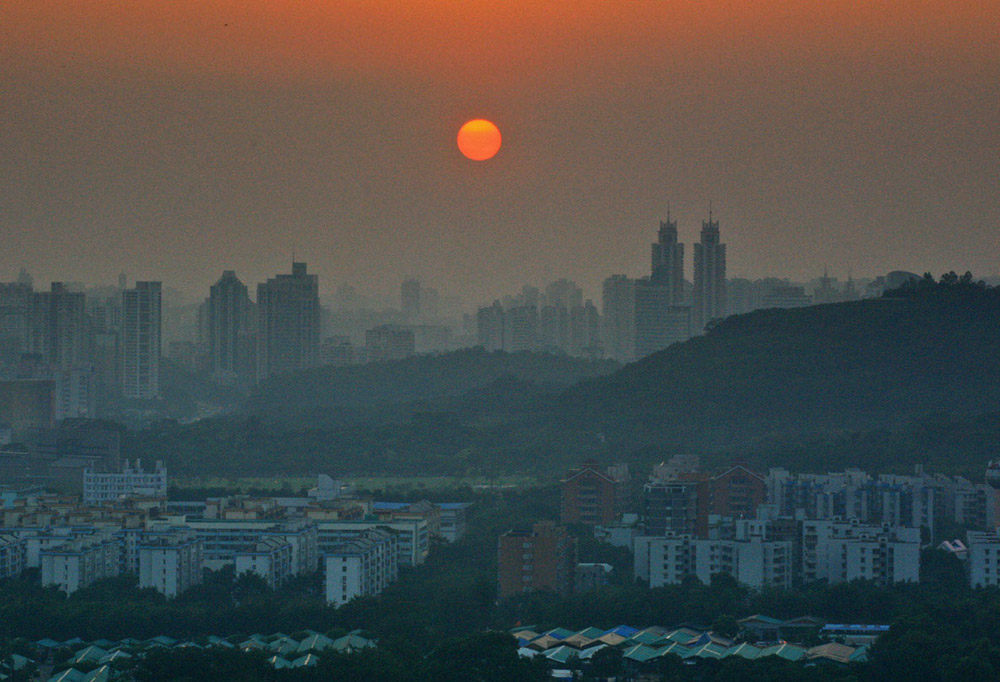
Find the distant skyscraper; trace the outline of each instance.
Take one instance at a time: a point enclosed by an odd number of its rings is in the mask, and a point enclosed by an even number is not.
[[[547,305],[541,308],[539,316],[539,342],[542,349],[548,352],[554,352],[565,351],[569,344],[569,310],[565,307],[557,305]]]
[[[690,337],[690,327],[691,307],[673,304],[674,296],[670,286],[658,284],[646,279],[641,279],[634,282],[634,340],[633,345],[634,357],[637,359],[661,350],[674,343],[686,340]]]
[[[32,340],[32,328],[33,290],[31,284],[19,281],[12,283],[0,283],[0,368],[4,365],[11,366],[15,365],[22,354],[31,352]]]
[[[603,297],[602,306],[603,338],[606,355],[620,362],[629,362],[635,359],[635,281],[624,275],[614,275],[604,280],[602,289]]]
[[[533,351],[538,349],[538,324],[539,318],[537,306],[526,305],[507,309],[504,313],[503,338],[503,349],[507,352]]]
[[[406,279],[401,286],[401,309],[404,316],[409,320],[414,320],[419,317],[421,310],[421,283],[415,279]]]
[[[583,297],[581,288],[575,282],[565,279],[560,279],[549,284],[546,288],[545,294],[546,300],[546,304],[550,306],[557,306],[568,309],[578,307],[583,305]]]
[[[140,282],[134,288],[123,290],[122,309],[123,313],[121,346],[123,394],[126,399],[149,400],[159,398],[159,362],[161,350],[161,325],[162,321],[161,300],[161,282]]]
[[[570,333],[568,351],[571,355],[577,356],[598,357],[602,354],[600,316],[592,301],[588,300],[584,305],[573,307],[570,312]]]
[[[366,349],[368,362],[399,360],[415,355],[415,337],[413,329],[391,325],[382,325],[366,331]]]
[[[670,221],[669,214],[666,222],[661,221],[658,234],[658,242],[651,244],[651,280],[654,284],[667,287],[669,291],[669,304],[674,305],[680,305],[684,303],[684,245],[678,242],[677,221]]]
[[[700,243],[695,244],[694,265],[693,316],[694,331],[699,334],[709,322],[724,315],[726,311],[726,245],[720,242],[719,221],[713,221],[710,210],[708,222],[702,221]]]
[[[491,306],[479,308],[476,317],[478,343],[490,352],[503,350],[504,342],[504,311],[502,305],[499,301],[495,301]]]
[[[317,365],[320,330],[320,311],[317,276],[307,274],[307,263],[293,263],[291,275],[279,275],[258,286],[258,333],[257,378],[262,380],[274,375],[312,367]]]
[[[62,282],[52,282],[50,292],[38,292],[34,294],[34,352],[39,353],[51,366],[63,370],[67,370],[87,361],[87,346],[86,303],[84,294],[70,292]]]
[[[212,376],[218,381],[230,383],[251,377],[253,347],[252,343],[251,306],[247,286],[243,284],[232,270],[226,270],[210,290],[208,305],[208,345],[211,361]]]

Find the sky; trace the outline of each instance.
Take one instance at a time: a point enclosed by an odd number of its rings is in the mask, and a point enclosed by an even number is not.
[[[121,271],[202,296],[226,268],[252,286],[302,260],[320,277],[321,294],[347,281],[360,290],[394,296],[409,275],[472,304],[562,277],[574,279],[596,300],[606,275],[648,275],[649,245],[669,208],[687,248],[687,272],[691,277],[693,246],[710,203],[728,247],[729,276],[762,277],[870,276],[894,270],[1000,272],[1000,3],[995,0],[686,0],[553,0],[132,0],[126,3],[7,0],[0,4],[0,282],[26,267],[42,285],[52,280],[112,283]],[[473,162],[460,155],[454,139],[461,123],[481,116],[499,125],[504,146],[490,161]]]

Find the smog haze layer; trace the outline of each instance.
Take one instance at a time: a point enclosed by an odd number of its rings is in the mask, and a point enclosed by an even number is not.
[[[292,250],[318,274],[325,293],[342,282],[387,295],[408,275],[475,302],[545,279],[572,277],[593,297],[610,273],[646,274],[649,244],[669,201],[683,241],[693,243],[711,202],[729,248],[729,276],[810,278],[822,274],[877,274],[892,269],[996,273],[1000,192],[1000,2],[966,0],[863,3],[813,2],[534,2],[529,0],[271,3],[225,0],[68,3],[35,0],[0,4],[0,275],[9,280],[24,265],[39,279],[111,283],[119,271],[201,295],[226,267],[251,284],[288,269]],[[503,132],[503,149],[488,162],[472,162],[459,154],[454,137],[462,123],[477,116],[494,120]]]

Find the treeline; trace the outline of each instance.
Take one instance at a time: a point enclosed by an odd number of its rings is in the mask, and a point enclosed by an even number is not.
[[[480,497],[473,508],[468,536],[453,544],[436,544],[426,564],[403,571],[401,578],[377,597],[359,599],[337,609],[324,605],[319,576],[300,578],[276,593],[250,575],[235,580],[232,571],[207,574],[206,583],[169,602],[151,590],[138,590],[134,578],[124,577],[95,584],[68,597],[38,585],[38,578],[0,582],[0,638],[115,639],[129,636],[142,639],[162,634],[182,639],[218,635],[282,632],[293,633],[308,629],[329,633],[363,629],[391,646],[426,648],[457,633],[513,628],[518,622],[568,628],[663,625],[693,622],[709,626],[722,616],[738,618],[757,613],[785,618],[810,614],[835,621],[888,623],[917,609],[987,607],[1000,611],[1000,593],[992,591],[973,592],[967,585],[960,562],[939,551],[924,553],[921,584],[880,587],[868,583],[816,584],[793,590],[750,590],[724,575],[717,576],[709,586],[692,579],[682,584],[650,589],[632,580],[629,553],[581,535],[579,561],[611,563],[615,568],[610,586],[569,598],[539,591],[497,604],[497,536],[511,527],[558,516],[558,494],[551,488]]]
[[[488,353],[479,349],[359,367],[325,368],[277,378],[261,386],[244,413],[185,425],[167,421],[130,435],[124,447],[127,456],[164,460],[177,475],[278,474],[311,474],[319,471],[480,476],[528,472],[550,480],[586,458],[632,462],[641,468],[678,452],[755,458],[760,464],[822,470],[849,464],[902,472],[918,462],[945,473],[980,474],[1000,431],[1000,292],[965,277],[947,275],[940,282],[928,277],[878,299],[787,310],[761,310],[723,320],[705,335],[675,345],[608,375],[615,365],[549,355]]]
[[[395,422],[418,413],[461,411],[468,413],[476,411],[477,405],[491,410],[501,406],[510,407],[527,399],[531,401],[563,389],[583,379],[608,375],[619,367],[613,360],[591,360],[547,353],[529,352],[510,353],[490,352],[478,347],[436,355],[417,356],[397,361],[338,367],[330,366],[273,377],[259,386],[247,401],[242,411],[272,423],[281,423],[289,427],[330,427],[356,422]]]
[[[404,571],[399,580],[380,595],[335,608],[324,605],[319,575],[300,578],[276,592],[251,575],[236,579],[231,572],[208,573],[206,583],[169,602],[152,590],[138,590],[134,577],[103,581],[67,597],[38,585],[37,577],[0,582],[0,640],[53,638],[59,640],[133,637],[143,639],[162,634],[181,639],[283,631],[296,638],[307,628],[336,637],[356,628],[379,640],[379,649],[349,659],[325,653],[316,669],[276,672],[257,655],[194,651],[158,653],[135,672],[137,680],[207,679],[197,668],[216,672],[214,679],[282,680],[361,679],[421,682],[433,673],[446,680],[487,679],[538,679],[533,665],[514,658],[513,640],[489,639],[484,630],[508,630],[519,623],[536,629],[693,624],[731,630],[736,619],[757,613],[783,618],[811,615],[837,622],[892,623],[892,630],[871,652],[872,663],[843,669],[811,668],[777,661],[707,662],[689,666],[667,657],[655,671],[676,682],[709,680],[804,679],[803,669],[824,679],[852,677],[860,682],[894,679],[892,670],[905,670],[919,680],[953,680],[952,670],[963,669],[972,680],[998,669],[996,644],[1000,642],[1000,590],[971,590],[959,561],[941,551],[924,552],[920,584],[882,587],[866,582],[806,585],[794,590],[751,590],[720,574],[708,586],[694,580],[651,590],[631,579],[627,557],[619,550],[580,536],[580,560],[614,564],[613,584],[585,594],[568,597],[538,592],[500,603],[496,600],[496,537],[512,526],[558,515],[558,496],[555,488],[479,495],[473,508],[469,534],[457,543],[435,545],[426,564]],[[596,667],[614,677],[626,664],[610,655]],[[481,659],[509,672],[506,678],[489,677],[476,666]],[[594,667],[580,673],[596,676]]]

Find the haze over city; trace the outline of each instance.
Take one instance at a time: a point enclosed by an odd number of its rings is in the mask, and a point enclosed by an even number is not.
[[[693,243],[711,202],[729,249],[728,276],[812,278],[822,274],[869,276],[896,270],[996,274],[1000,173],[1000,4],[985,1],[864,3],[679,3],[407,2],[271,4],[220,1],[87,4],[8,2],[0,7],[0,223],[2,280],[26,266],[40,283],[55,280],[112,283],[121,271],[202,297],[224,268],[253,284],[288,269],[293,250],[318,276],[324,297],[342,282],[390,297],[407,275],[478,304],[530,283],[572,277],[595,299],[609,273],[646,274],[650,236],[670,206],[683,242]],[[505,143],[495,158],[475,163],[460,155],[454,137],[461,123],[477,116],[497,122]]]

